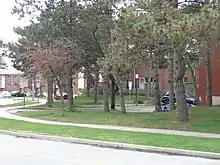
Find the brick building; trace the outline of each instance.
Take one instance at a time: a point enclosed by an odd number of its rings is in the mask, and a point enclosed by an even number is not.
[[[129,77],[129,81],[131,81],[134,87],[135,86],[137,85],[137,88],[140,90],[144,90],[145,88],[145,82],[142,80],[146,78],[151,78],[152,85],[153,83],[154,73],[153,69],[149,67],[144,67],[144,66],[133,70],[130,74]],[[169,91],[168,76],[168,69],[160,69],[159,72],[159,80],[160,90],[163,92]],[[195,93],[193,86],[193,79],[191,74],[189,70],[187,70],[184,79],[184,83],[186,88],[186,92],[194,95]],[[138,74],[138,79],[135,79],[135,74]]]
[[[0,73],[0,90],[3,91],[20,91],[22,87],[23,89],[23,85],[25,82],[25,87],[30,90],[28,85],[30,80],[27,79],[21,76],[23,75],[19,73],[15,74],[17,73],[9,74],[11,73]]]
[[[212,87],[213,101],[213,105],[220,105],[220,75],[219,77],[220,69],[220,46],[216,40],[216,42],[214,41],[212,45],[211,59],[211,63],[212,81]],[[206,66],[205,62],[201,64],[199,68],[199,93],[201,104],[206,104],[206,84],[207,86],[206,79],[207,75],[206,70]]]

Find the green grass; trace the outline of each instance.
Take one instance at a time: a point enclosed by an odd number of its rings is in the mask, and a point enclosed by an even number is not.
[[[188,137],[173,135],[169,135],[149,133],[132,132],[124,131],[105,130],[99,129],[89,128],[77,127],[67,126],[49,125],[32,123],[24,122],[13,120],[0,118],[0,130],[21,131],[29,131],[37,133],[46,133],[52,135],[56,135],[68,137],[82,138],[86,139],[99,140],[124,143],[144,145],[173,148],[193,150],[212,152],[216,152],[220,153],[220,139],[201,138],[193,137]]]
[[[74,102],[76,106],[76,107],[81,108],[87,107],[90,106],[92,107],[94,105],[94,101],[92,97],[88,97],[84,95],[80,95],[82,96],[78,96],[75,100],[74,98]],[[62,105],[60,100],[54,100],[52,107],[55,109],[59,109],[62,108]],[[46,105],[40,105],[38,106],[30,108],[32,109],[46,109],[49,107]],[[98,101],[99,99],[98,105],[103,105],[103,96],[101,95],[99,95]],[[116,97],[116,104],[120,104],[120,98],[117,94]],[[130,103],[129,102],[129,96],[126,95],[125,98],[126,104]],[[130,99],[132,104],[135,100],[135,96],[133,94]],[[145,97],[144,96],[140,96],[139,95],[138,100],[144,101],[145,99]],[[67,101],[66,99],[64,102],[64,106],[66,110],[68,106]],[[110,103],[110,95],[109,97],[109,105]]]
[[[219,130],[220,122],[220,109],[216,107],[212,108],[198,107],[200,108],[195,108],[189,109],[190,121],[186,123],[180,123],[176,122],[176,113],[175,111],[156,113],[132,113],[122,114],[119,112],[113,112],[107,113],[101,110],[84,110],[80,113],[76,112],[74,113],[70,112],[66,112],[64,117],[60,117],[60,112],[53,110],[40,111],[24,112],[19,112],[18,115],[34,118],[38,118],[40,119],[57,121],[70,122],[81,123],[98,124],[102,124],[122,126],[140,127],[147,128],[157,128],[164,129],[181,130],[201,132],[220,133],[220,128]]]

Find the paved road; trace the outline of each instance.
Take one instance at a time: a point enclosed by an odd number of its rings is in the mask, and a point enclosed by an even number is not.
[[[50,165],[89,165],[135,165],[133,164],[142,165],[150,164],[153,165],[189,165],[220,165],[220,160],[212,160],[197,158],[170,156],[156,154],[126,151],[112,149],[100,148],[82,145],[71,144],[56,142],[39,140],[18,138],[4,135],[0,135],[0,158],[1,164],[10,165]]]

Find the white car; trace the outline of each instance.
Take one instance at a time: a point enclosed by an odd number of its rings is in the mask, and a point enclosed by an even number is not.
[[[11,93],[7,91],[2,91],[1,93],[3,97],[11,97]]]

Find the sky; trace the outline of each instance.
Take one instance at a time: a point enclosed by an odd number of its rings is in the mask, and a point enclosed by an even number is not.
[[[13,6],[15,5],[15,0],[0,0],[0,23],[1,21],[0,30],[0,39],[1,39],[6,42],[12,41],[16,41],[18,38],[18,37],[13,31],[13,27],[20,26],[24,26],[28,24],[29,23],[28,20],[20,20],[19,21],[18,16],[14,15],[11,14]],[[8,69],[2,70],[0,68],[0,73],[17,73],[17,71],[16,69],[12,67],[12,64],[11,59],[7,58],[4,59],[8,67],[6,68]],[[180,1],[182,0],[178,0]]]
[[[16,41],[18,38],[18,37],[13,31],[13,27],[18,26],[23,26],[28,24],[28,22],[23,20],[24,21],[19,20],[17,16],[11,14],[12,10],[13,7],[15,3],[14,0],[1,0],[0,3],[0,23],[1,21],[0,30],[0,39],[1,39],[6,42],[12,41]],[[16,69],[12,67],[11,59],[7,58],[4,58],[5,61],[8,66],[6,70],[0,70],[0,73],[17,73],[17,71]]]

